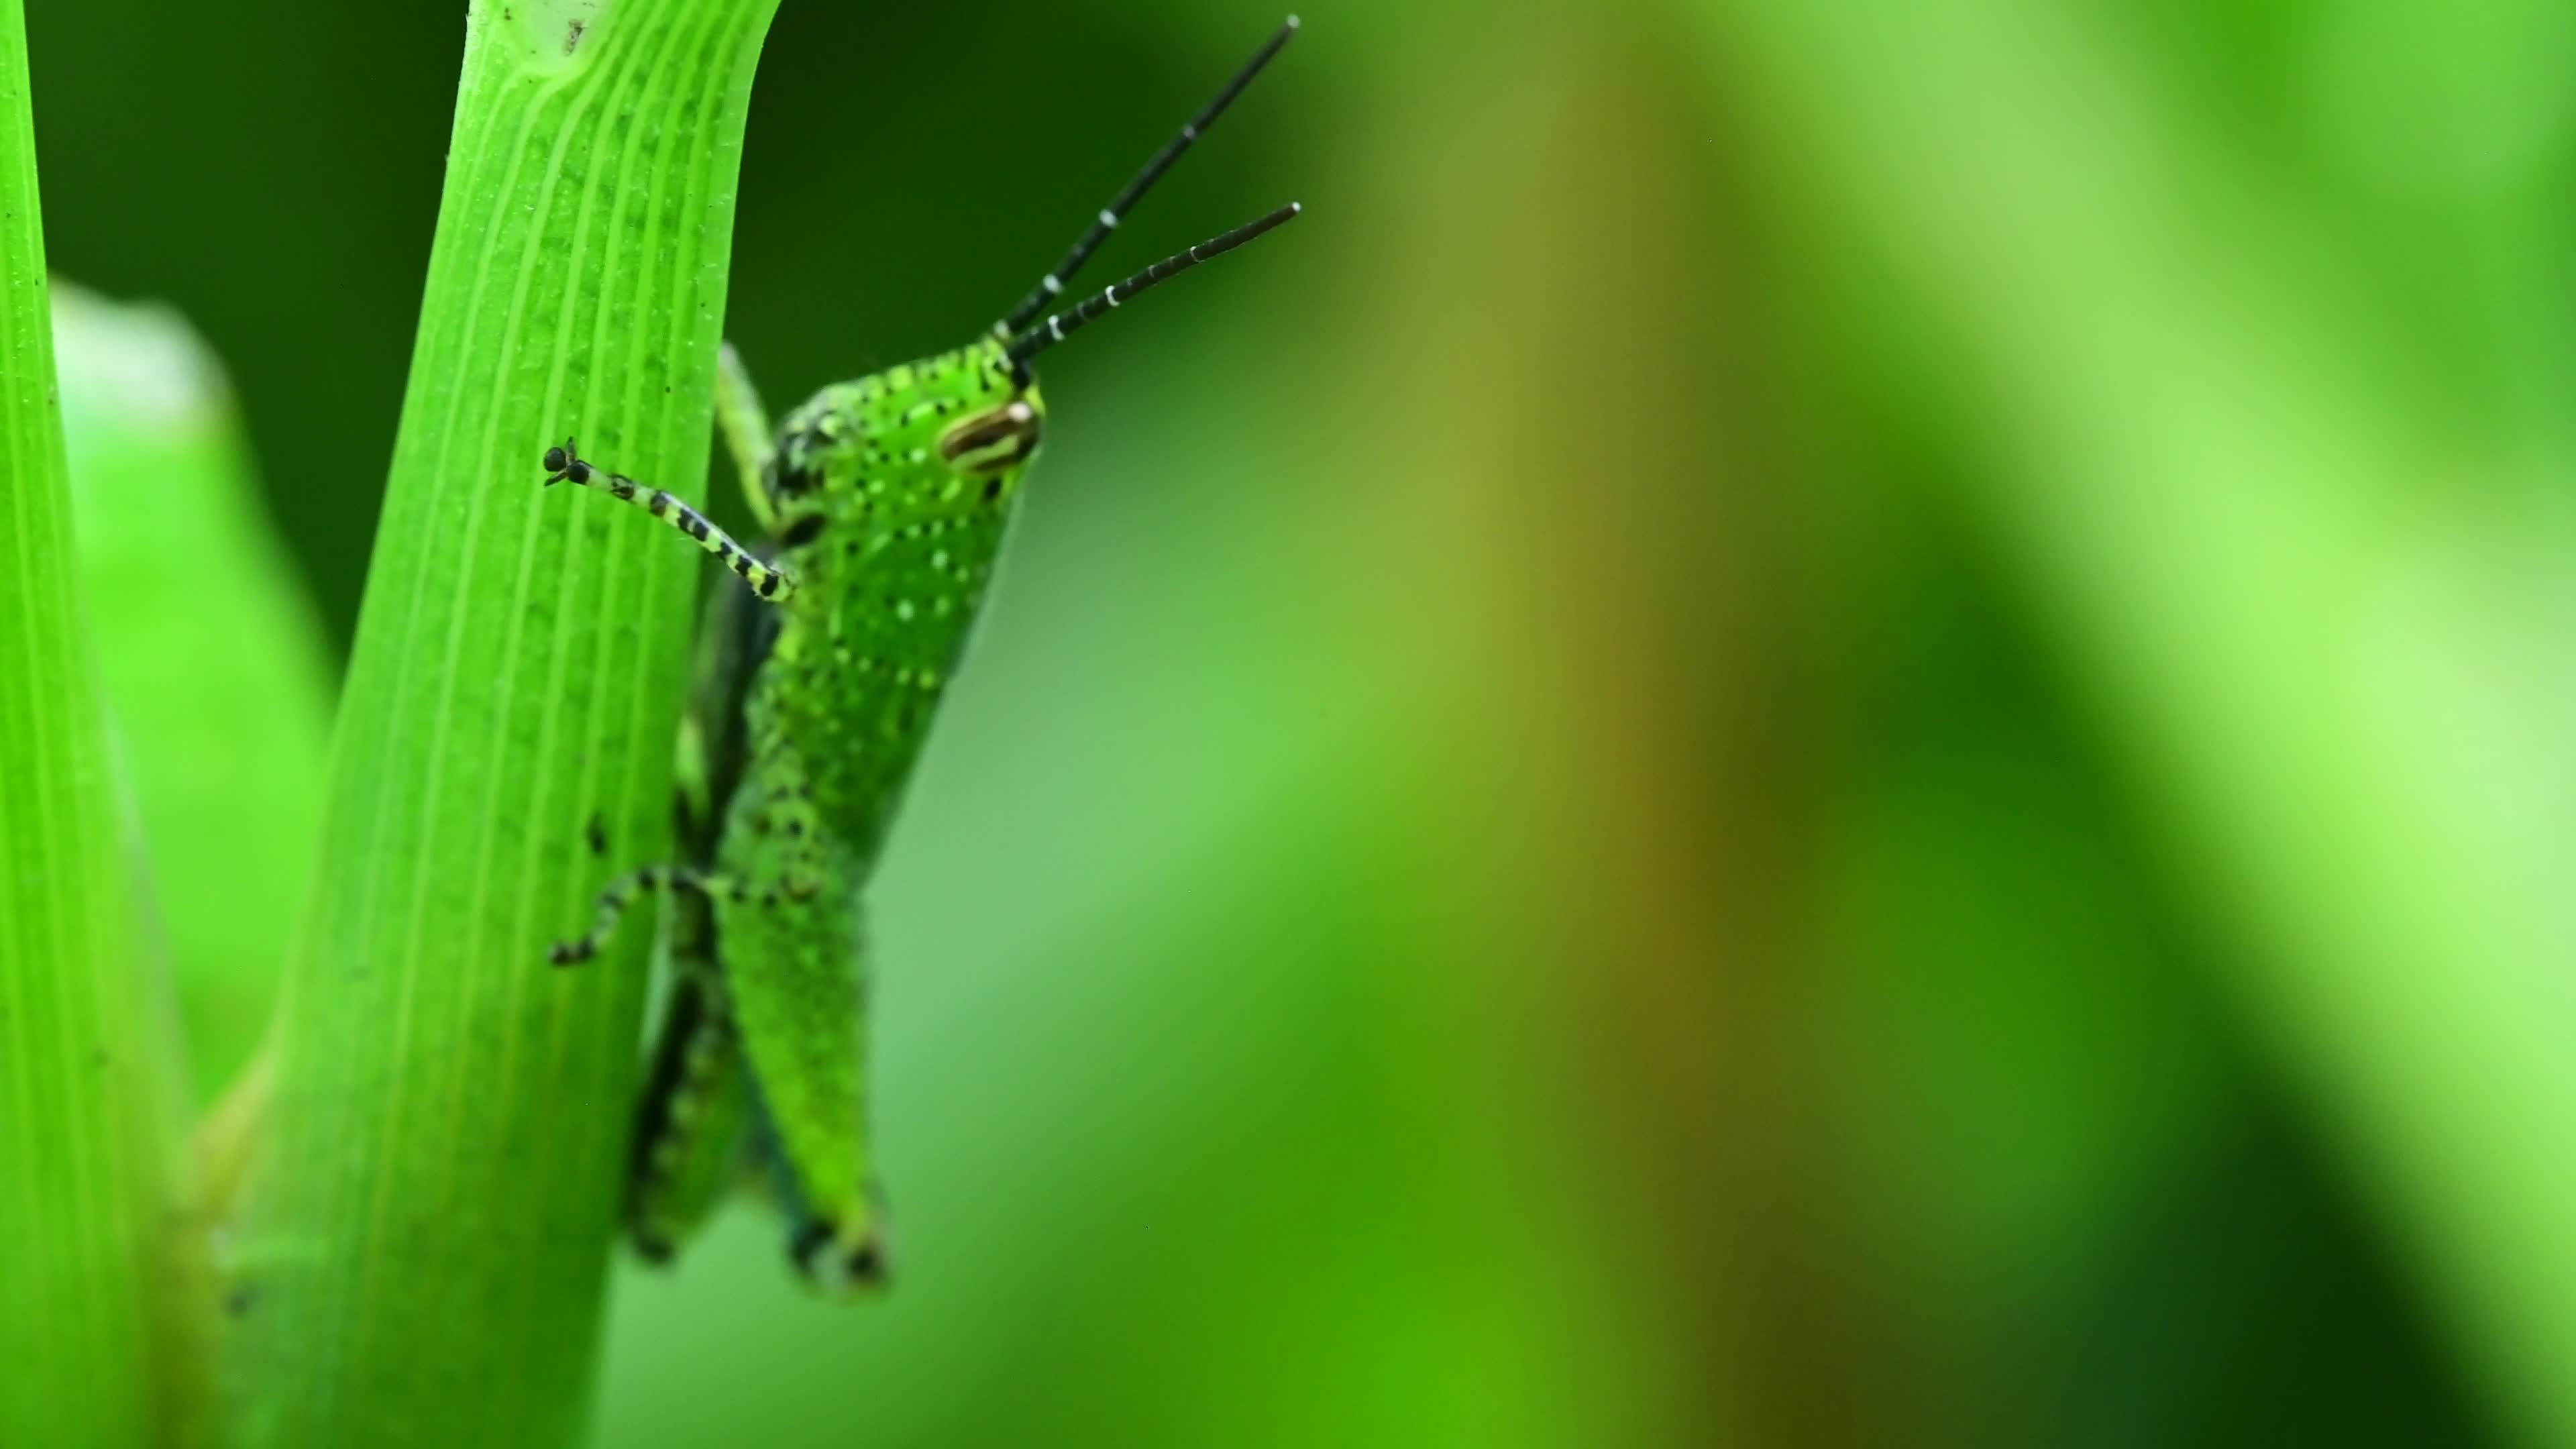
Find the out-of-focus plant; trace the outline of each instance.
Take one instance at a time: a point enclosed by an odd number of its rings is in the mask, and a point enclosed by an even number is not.
[[[2563,311],[2564,22],[2529,9],[2321,12],[2269,53],[2223,25],[2196,40],[2263,76],[2296,146],[2253,142],[2256,124],[2211,106],[2225,89],[2116,27],[2078,23],[2060,7],[2012,0],[1995,5],[1677,7],[1719,89],[1750,96],[1853,252],[1871,257],[1887,335],[1937,338],[1938,366],[1909,373],[1987,463],[1960,475],[1947,503],[1994,547],[2034,617],[2239,950],[2219,983],[2304,1090],[2481,1380],[2535,1444],[2576,1441],[2576,1175],[2568,1145],[2576,1082],[2567,1029],[2576,946],[2576,754],[2566,745],[2576,713],[2576,559],[2555,493],[2569,466],[2563,400],[2564,334],[2530,322]]]
[[[206,1301],[195,1236],[184,1223],[177,1054],[122,821],[78,582],[69,485],[57,396],[21,3],[0,0],[0,1365],[0,1442],[109,1448],[177,1441],[202,1404],[191,1392],[203,1340],[193,1331]]]
[[[152,899],[186,1027],[190,1074],[201,1102],[241,1069],[261,1035],[276,993],[315,841],[328,743],[329,667],[296,575],[263,516],[231,391],[205,345],[166,307],[119,306],[57,281],[52,302],[81,569],[112,729],[148,862]]]

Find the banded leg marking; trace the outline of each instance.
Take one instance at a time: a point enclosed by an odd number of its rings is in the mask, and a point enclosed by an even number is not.
[[[690,506],[659,488],[648,489],[631,479],[580,459],[573,439],[563,445],[547,449],[542,461],[549,474],[545,485],[568,481],[580,486],[602,488],[612,496],[639,507],[693,539],[737,573],[762,598],[781,602],[795,591],[792,577],[757,560],[727,533]]]
[[[685,867],[657,866],[636,871],[611,883],[598,897],[593,930],[573,942],[559,942],[550,949],[549,962],[558,967],[580,964],[593,959],[608,942],[626,911],[645,893],[668,889],[690,890],[713,898],[731,893],[732,887],[725,879]]]

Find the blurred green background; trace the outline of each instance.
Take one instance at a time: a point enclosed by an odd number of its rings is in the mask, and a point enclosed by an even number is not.
[[[841,1312],[798,1293],[764,1217],[738,1209],[674,1275],[620,1271],[596,1418],[599,1444],[2576,1444],[2576,554],[2570,12],[2534,3],[1798,4],[1792,0],[1376,1],[1307,9],[1304,38],[1115,240],[1110,272],[1295,198],[1301,223],[1049,357],[1050,441],[1003,586],[878,884],[878,1111],[904,1274],[890,1302]],[[354,622],[429,243],[462,35],[461,6],[29,0],[49,254],[67,278],[184,313],[231,373],[273,520],[333,650]],[[764,58],[744,166],[729,328],[772,402],[963,339],[1008,304],[1278,15],[1241,3],[785,4]]]

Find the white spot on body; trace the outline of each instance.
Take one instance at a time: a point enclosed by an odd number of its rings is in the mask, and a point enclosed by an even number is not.
[[[1042,278],[1042,289],[1052,296],[1060,295],[1063,289],[1063,284],[1057,276],[1050,274]]]
[[[1104,209],[1099,214],[1100,224],[1105,228],[1114,229],[1118,224],[1118,216],[1110,210]]]

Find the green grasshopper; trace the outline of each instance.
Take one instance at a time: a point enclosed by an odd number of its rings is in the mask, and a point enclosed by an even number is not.
[[[546,480],[602,489],[695,539],[744,581],[711,599],[679,755],[679,861],[623,875],[600,894],[591,932],[552,951],[557,966],[591,960],[641,894],[675,894],[666,943],[674,979],[640,1103],[628,1184],[626,1232],[646,1259],[666,1261],[752,1161],[766,1165],[789,1216],[789,1255],[809,1282],[836,1295],[883,1285],[889,1269],[884,1217],[866,1130],[862,897],[943,694],[954,680],[1042,436],[1045,409],[1029,364],[1041,353],[1142,291],[1289,221],[1294,204],[1162,261],[1053,315],[1043,315],[1122,218],[1296,33],[1293,15],[1195,118],[1158,152],[1019,305],[970,345],[821,391],[773,431],[732,348],[719,354],[716,416],[769,546],[747,548],[685,503],[581,457],[573,440],[545,451]]]

